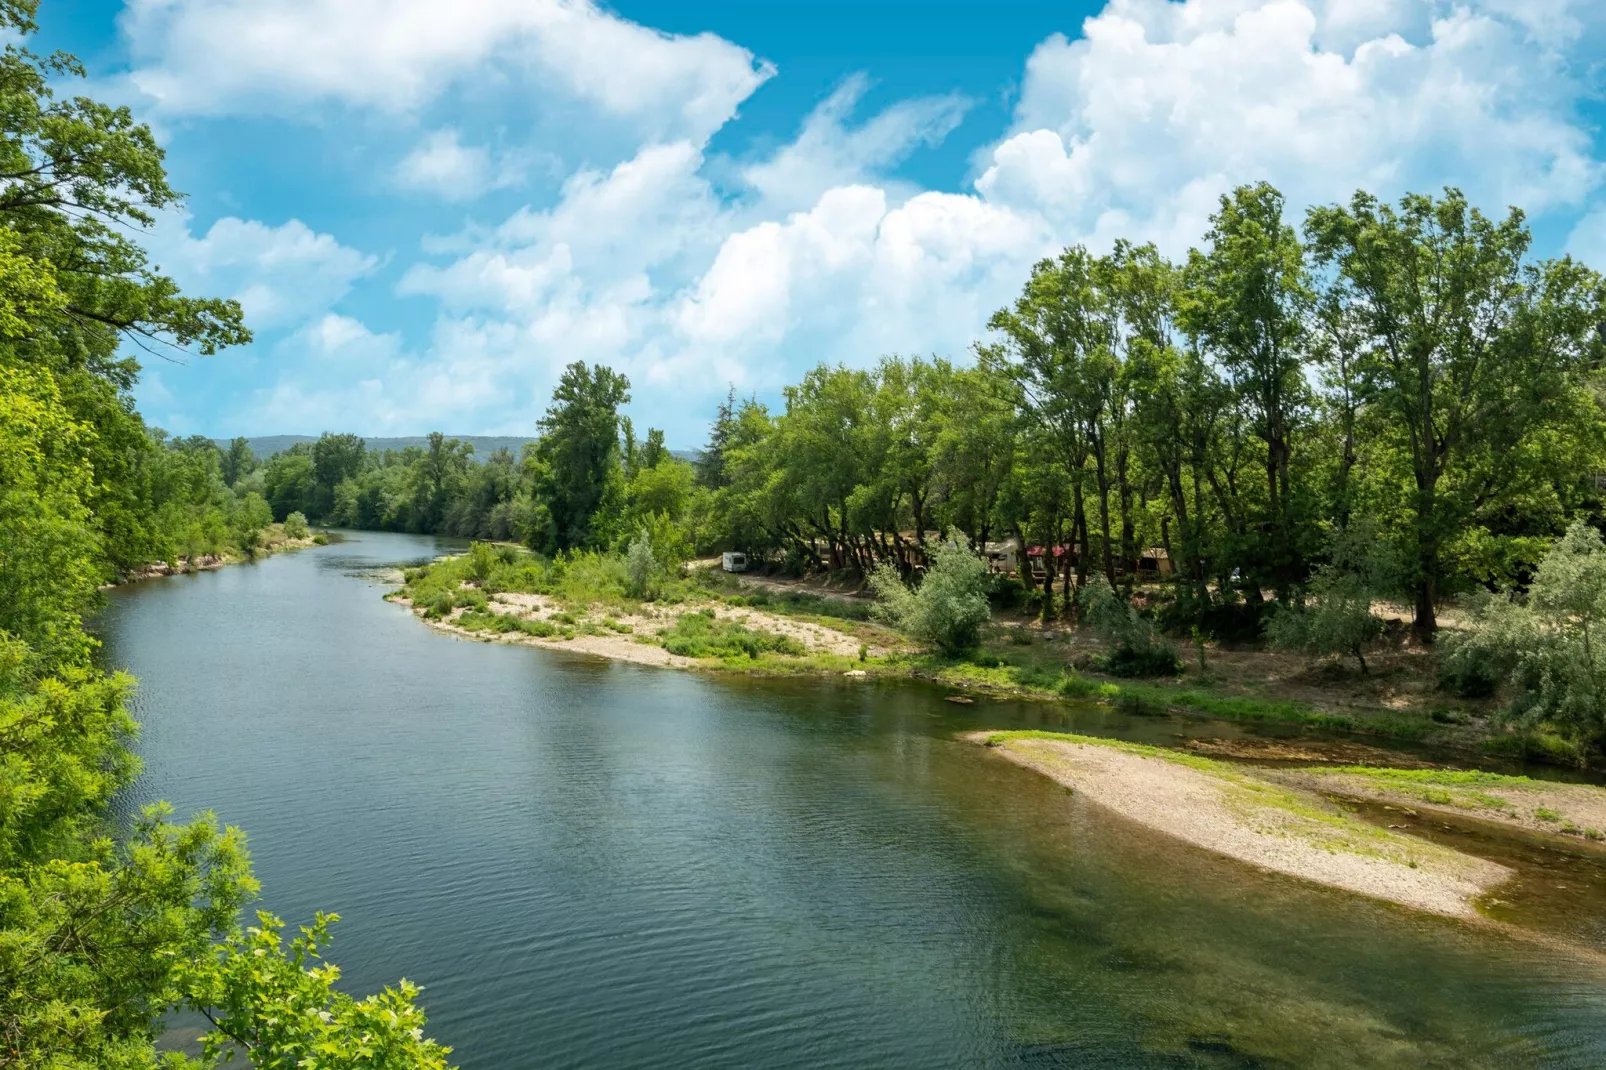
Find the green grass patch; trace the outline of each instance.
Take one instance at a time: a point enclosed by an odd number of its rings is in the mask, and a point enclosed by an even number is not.
[[[1359,766],[1310,768],[1302,771],[1319,776],[1349,776],[1362,778],[1381,788],[1425,803],[1471,810],[1482,809],[1509,810],[1512,806],[1506,798],[1479,789],[1490,787],[1523,788],[1533,784],[1530,778],[1473,770],[1412,769],[1408,770]]]
[[[766,654],[800,657],[807,654],[806,648],[796,639],[759,629],[750,628],[736,621],[720,620],[712,609],[683,614],[672,626],[662,629],[658,633],[661,645],[673,655],[695,658],[743,658],[750,662]]]
[[[1226,763],[1186,752],[1105,737],[1033,729],[1029,730],[1012,730],[989,733],[983,741],[985,746],[994,747],[1016,740],[1040,740],[1096,746],[1118,750],[1150,758],[1155,758],[1233,779],[1237,776],[1236,768]]]
[[[1431,785],[1455,787],[1490,786],[1525,787],[1535,784],[1529,777],[1474,770],[1419,769],[1400,769],[1359,766],[1317,767],[1308,772],[1360,776],[1379,781],[1423,785]]]

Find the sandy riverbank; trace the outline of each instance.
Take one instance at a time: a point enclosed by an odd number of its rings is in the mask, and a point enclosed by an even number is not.
[[[1358,821],[1318,794],[1254,776],[1240,768],[1190,755],[1087,737],[1033,738],[1020,733],[978,733],[965,736],[973,742],[990,744],[1001,757],[1041,773],[1127,818],[1182,841],[1265,869],[1433,913],[1464,918],[1477,916],[1472,901],[1512,875],[1506,867]]]
[[[825,626],[751,608],[735,608],[712,604],[690,603],[651,608],[635,613],[588,614],[608,622],[607,630],[598,633],[574,632],[566,639],[563,635],[539,636],[520,631],[500,632],[462,628],[457,622],[465,610],[456,609],[443,619],[424,618],[404,594],[390,595],[391,602],[407,607],[436,630],[480,641],[527,645],[575,652],[638,664],[676,668],[692,668],[714,664],[716,659],[698,659],[672,654],[657,642],[657,630],[673,625],[680,616],[715,607],[720,618],[796,640],[811,655],[827,654],[842,658],[857,658],[862,645],[867,656],[882,656],[887,650],[876,645],[865,645],[860,638]],[[491,612],[527,621],[559,622],[589,616],[565,607],[556,600],[537,594],[503,592],[490,596],[485,607]]]

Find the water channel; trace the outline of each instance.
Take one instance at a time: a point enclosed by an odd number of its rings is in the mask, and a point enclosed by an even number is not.
[[[297,925],[319,908],[341,913],[332,951],[350,991],[369,992],[403,975],[421,983],[432,1029],[466,1070],[580,1067],[1597,1067],[1606,1064],[1606,968],[1596,952],[1412,913],[1260,872],[1162,839],[951,736],[962,728],[1063,723],[1059,707],[981,702],[957,707],[922,685],[737,679],[615,664],[553,651],[470,642],[434,632],[384,600],[374,567],[431,559],[448,545],[428,538],[360,533],[339,544],[113,591],[97,625],[107,663],[136,673],[144,773],[122,805],[169,799],[182,816],[205,808],[248,831],[266,906]],[[1081,729],[1141,738],[1174,730],[1164,722],[1090,708],[1070,718]]]

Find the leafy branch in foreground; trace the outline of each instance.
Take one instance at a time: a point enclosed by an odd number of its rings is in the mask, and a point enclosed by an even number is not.
[[[422,988],[405,979],[378,995],[358,1000],[333,988],[341,971],[322,956],[337,914],[320,913],[286,945],[282,936],[284,921],[266,912],[257,912],[258,923],[220,944],[211,954],[183,964],[177,981],[184,1004],[203,1013],[213,1028],[200,1039],[206,1059],[215,1060],[243,1051],[258,1070],[380,1070],[394,1067],[409,1070],[445,1070],[450,1050],[423,1036],[425,1017],[415,1001]]]

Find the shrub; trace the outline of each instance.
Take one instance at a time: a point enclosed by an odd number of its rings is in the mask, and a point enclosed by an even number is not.
[[[1441,664],[1438,678],[1440,688],[1463,698],[1484,698],[1494,695],[1499,682],[1499,675],[1492,664],[1480,658],[1468,657],[1454,659],[1448,658]]]
[[[1112,648],[1099,667],[1113,675],[1131,677],[1175,675],[1182,671],[1182,663],[1175,647],[1158,635],[1154,622],[1143,616],[1113,590],[1102,575],[1097,575],[1077,595],[1084,605],[1086,623]]]
[[[440,591],[426,604],[425,617],[429,619],[441,619],[449,615],[455,607],[454,597],[450,591]]]
[[[1550,728],[1552,733],[1598,743],[1606,734],[1606,548],[1598,531],[1578,521],[1551,548],[1537,568],[1526,598],[1484,596],[1475,608],[1473,624],[1467,633],[1446,638],[1445,675],[1458,680],[1508,679],[1515,693],[1507,715],[1526,729]]]
[[[1316,658],[1347,653],[1356,659],[1363,675],[1368,671],[1363,648],[1382,634],[1383,622],[1370,611],[1373,599],[1393,589],[1398,570],[1374,523],[1359,520],[1335,530],[1329,542],[1329,562],[1318,567],[1306,587],[1311,600],[1308,606],[1282,606],[1265,623],[1266,640],[1275,649],[1302,651]]]
[[[284,531],[287,538],[297,540],[307,538],[310,530],[305,515],[298,511],[288,513],[283,525]]]
[[[650,598],[655,592],[656,579],[660,569],[659,562],[653,551],[651,540],[646,529],[642,528],[628,546],[626,554],[627,593],[636,598]]]
[[[806,648],[795,639],[762,630],[752,629],[733,621],[720,622],[712,609],[682,615],[672,627],[661,632],[662,646],[672,654],[695,658],[718,657],[726,658],[739,657],[754,659],[766,653],[801,656],[807,653]]]
[[[465,566],[467,575],[477,583],[482,585],[491,579],[499,563],[495,548],[485,542],[474,542],[465,556]]]
[[[518,627],[526,633],[535,637],[544,638],[557,634],[559,629],[547,621],[535,619],[524,619],[519,621]]]
[[[989,579],[985,564],[971,552],[965,535],[952,529],[947,540],[936,549],[924,579],[917,589],[910,590],[892,565],[882,565],[869,579],[878,599],[871,615],[922,641],[930,642],[946,654],[958,654],[979,644],[981,628],[991,617],[986,595]]]

